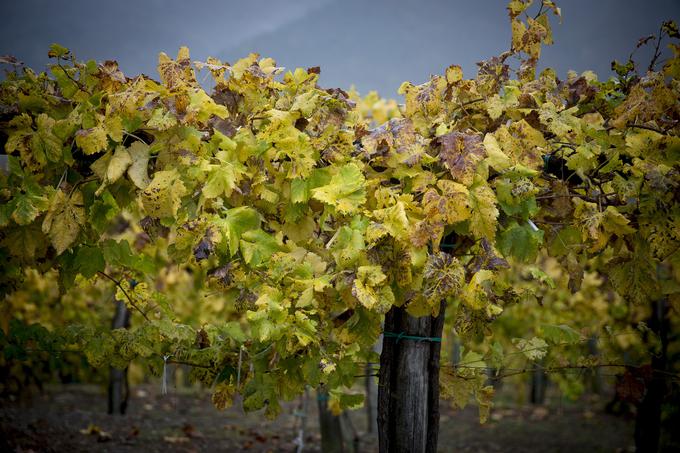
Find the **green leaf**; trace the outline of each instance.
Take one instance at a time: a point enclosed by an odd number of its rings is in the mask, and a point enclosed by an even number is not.
[[[550,254],[556,257],[562,256],[574,251],[577,252],[584,247],[581,232],[578,228],[571,226],[567,226],[560,230],[550,244],[548,249]]]
[[[299,203],[308,202],[310,195],[310,191],[306,179],[296,178],[290,181],[291,187],[290,199],[292,203]]]
[[[543,338],[552,344],[578,344],[581,340],[581,334],[565,324],[557,325],[545,324],[540,327],[543,333]]]
[[[340,269],[348,268],[354,265],[361,255],[361,253],[366,247],[363,233],[366,229],[365,225],[361,226],[357,225],[360,228],[353,228],[349,226],[345,226],[341,227],[326,245],[326,248],[330,249],[336,263]]]
[[[197,120],[204,123],[212,117],[215,116],[224,119],[229,116],[229,112],[226,106],[217,104],[211,97],[206,94],[204,90],[200,88],[190,93],[190,109],[196,112]]]
[[[273,237],[260,229],[247,231],[242,234],[240,242],[240,250],[245,262],[252,267],[257,267],[264,263],[276,252],[282,250],[277,240]]]
[[[7,203],[0,206],[0,227],[6,227],[9,223],[12,214],[14,209],[14,203]],[[27,221],[30,223],[32,220]]]
[[[135,270],[145,274],[152,274],[155,270],[156,266],[150,257],[145,255],[139,255],[133,252],[127,240],[116,241],[112,239],[108,239],[102,243],[102,250],[103,256],[107,264],[114,266]]]
[[[537,191],[531,180],[525,177],[513,178],[497,178],[494,185],[496,191],[498,202],[504,213],[510,216],[519,217],[526,220],[538,212],[538,207],[534,196]]]
[[[108,183],[112,183],[118,180],[126,171],[132,162],[132,157],[126,148],[122,146],[117,146],[110,160],[109,161],[106,173],[106,178]]]
[[[312,90],[301,94],[295,97],[293,104],[290,109],[292,111],[300,111],[301,115],[306,118],[309,118],[313,113],[317,107],[319,95],[316,91]]]
[[[30,224],[19,228],[8,229],[2,233],[6,236],[2,239],[1,244],[8,249],[11,255],[18,257],[23,260],[35,262],[36,258],[44,256],[48,243],[47,239],[43,234],[39,225]]]
[[[36,195],[30,192],[16,195],[7,208],[14,207],[10,217],[19,225],[28,225],[36,219],[38,215],[48,208],[49,203],[46,197]]]
[[[493,404],[493,398],[495,391],[494,386],[485,386],[475,392],[475,396],[478,404],[479,420],[480,424],[485,424],[488,419],[489,414],[491,408]]]
[[[510,159],[501,149],[494,135],[487,133],[484,138],[483,142],[487,155],[486,159],[490,166],[499,172],[503,172],[512,166],[512,163]]]
[[[513,339],[513,343],[528,359],[532,361],[536,361],[541,359],[546,356],[548,349],[548,345],[542,338],[534,337],[529,340],[523,339]]]
[[[259,229],[261,222],[261,216],[255,209],[245,206],[225,210],[223,217],[215,219],[214,223],[222,237],[221,241],[232,256],[238,252],[240,239],[245,232]]]
[[[390,207],[373,211],[373,215],[376,221],[380,222],[388,233],[395,238],[400,239],[406,239],[409,235],[409,222],[405,210],[404,203],[400,201]]]
[[[335,416],[340,415],[344,409],[357,409],[363,406],[364,400],[364,395],[360,393],[355,393],[343,392],[337,389],[333,389],[329,393],[328,407]]]
[[[37,131],[31,135],[31,150],[39,161],[43,163],[47,161],[56,162],[63,158],[63,143],[58,137],[54,135],[53,131],[56,121],[52,118],[43,113],[36,118]]]
[[[153,112],[151,118],[147,122],[148,127],[159,131],[163,131],[167,130],[171,128],[177,124],[177,120],[173,114],[169,112],[162,108],[156,108]]]
[[[357,270],[357,275],[354,281],[352,289],[352,293],[363,306],[371,310],[374,310],[379,313],[386,313],[391,307],[395,301],[394,295],[388,285],[385,285],[387,277],[382,271],[381,266],[360,266]]]
[[[202,191],[204,196],[209,199],[222,196],[229,197],[237,186],[245,170],[244,166],[238,162],[230,152],[225,151],[221,151],[216,154],[216,157],[221,163],[209,165],[210,170],[205,184]]]
[[[619,256],[609,262],[607,270],[614,288],[621,297],[636,304],[643,304],[659,296],[659,288],[657,280],[657,266],[655,262],[649,254],[649,244],[638,240],[633,253]]]
[[[97,247],[85,246],[80,246],[76,252],[75,263],[79,273],[83,275],[86,278],[91,278],[100,271],[104,271],[106,263],[105,264],[103,253],[101,249]]]
[[[543,230],[536,231],[527,224],[520,226],[516,222],[512,222],[506,229],[501,232],[498,241],[498,247],[505,257],[511,256],[521,262],[533,262],[536,258],[539,247],[543,241]]]
[[[50,45],[50,49],[48,53],[48,57],[51,58],[62,58],[68,55],[71,52],[67,48],[55,43],[54,43]]]
[[[117,217],[121,210],[113,196],[108,190],[104,190],[100,197],[93,202],[89,210],[89,223],[94,227],[97,232],[102,233],[106,231],[111,226],[111,222]]]

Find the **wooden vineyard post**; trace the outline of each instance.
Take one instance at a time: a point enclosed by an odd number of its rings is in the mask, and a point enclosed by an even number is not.
[[[384,335],[380,364],[378,406],[378,418],[379,452],[384,453],[432,453],[436,452],[439,423],[439,363],[445,303],[441,302],[439,317],[426,316],[418,318],[411,316],[402,307],[394,307],[386,314],[384,331],[393,335]]]

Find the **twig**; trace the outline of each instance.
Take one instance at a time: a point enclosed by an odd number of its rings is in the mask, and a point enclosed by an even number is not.
[[[665,131],[659,129],[651,126],[649,126],[638,124],[627,124],[626,127],[631,128],[635,128],[648,130],[659,133],[660,134],[665,134]]]
[[[657,61],[661,54],[659,50],[661,41],[662,41],[664,32],[663,29],[663,25],[662,25],[659,30],[658,38],[657,39],[653,57],[648,67],[648,72],[653,72]]]
[[[68,72],[61,63],[61,59],[57,57],[57,66],[64,72],[65,76],[77,86],[80,91],[82,91],[87,94],[92,95],[92,93],[88,90],[85,87],[82,83],[74,79]]]
[[[544,6],[544,4],[542,0],[540,7],[538,11],[534,17],[534,21],[535,20],[539,17],[543,10]]]
[[[179,365],[185,365],[198,368],[210,369],[214,369],[214,367],[207,365],[198,364],[179,360],[167,360],[167,363]]]
[[[133,300],[121,285],[119,281],[115,279],[111,276],[102,271],[98,271],[99,274],[105,277],[110,280],[121,290],[128,300],[133,308],[134,308],[143,316],[146,321],[150,321],[150,320],[144,311],[143,311],[137,306]]]
[[[70,198],[78,187],[83,184],[89,182],[96,181],[97,178],[94,176],[90,176],[92,177],[85,178],[80,180],[75,183],[74,184],[69,193],[68,197],[70,200]]]
[[[132,137],[142,142],[143,143],[148,145],[145,140],[134,134],[126,131],[123,131],[124,134],[128,136]]]

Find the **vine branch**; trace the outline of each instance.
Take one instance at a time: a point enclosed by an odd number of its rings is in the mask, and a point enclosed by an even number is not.
[[[122,286],[119,281],[102,271],[98,271],[98,275],[99,274],[105,277],[111,281],[121,290],[128,300],[131,306],[137,310],[144,318],[148,323],[150,320],[144,311],[143,311],[138,307],[130,296]]]

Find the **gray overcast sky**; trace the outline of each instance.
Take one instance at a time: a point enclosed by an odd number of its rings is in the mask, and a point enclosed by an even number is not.
[[[441,73],[448,64],[460,64],[469,78],[476,73],[475,62],[497,54],[508,48],[510,35],[504,0],[222,0],[187,1],[165,0],[123,0],[102,2],[90,0],[2,0],[3,26],[0,30],[0,54],[14,55],[36,69],[43,69],[48,60],[46,54],[50,44],[56,42],[72,49],[80,59],[116,59],[129,77],[141,72],[156,77],[157,54],[161,50],[173,55],[182,44],[190,47],[193,60],[213,56],[231,62],[254,51],[275,58],[285,68],[320,66],[322,86],[348,88],[352,83],[363,93],[376,88],[383,96],[394,97],[398,86],[405,80],[422,84],[432,73]],[[680,0],[562,0],[563,24],[554,23],[555,45],[544,49],[543,66],[553,66],[562,77],[569,70],[594,70],[602,77],[608,77],[611,58],[625,59],[639,37],[656,32],[664,19],[680,19]]]

